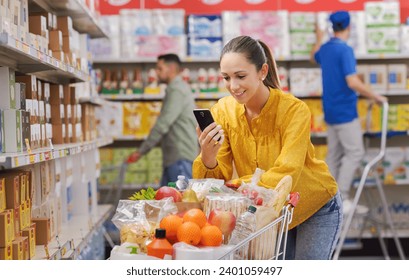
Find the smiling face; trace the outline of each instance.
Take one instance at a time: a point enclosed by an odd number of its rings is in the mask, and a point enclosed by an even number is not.
[[[264,87],[263,80],[267,73],[268,67],[265,63],[261,69],[262,70],[257,71],[256,66],[248,61],[242,53],[230,52],[225,54],[224,54],[220,62],[220,69],[227,89],[234,98],[241,104],[245,104],[257,96],[257,93]]]

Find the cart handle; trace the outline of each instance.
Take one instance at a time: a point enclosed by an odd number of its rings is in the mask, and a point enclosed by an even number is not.
[[[293,206],[291,207],[296,207],[296,206],[298,203],[300,198],[300,194],[297,192],[293,192],[289,194],[287,199],[288,203],[289,204]]]

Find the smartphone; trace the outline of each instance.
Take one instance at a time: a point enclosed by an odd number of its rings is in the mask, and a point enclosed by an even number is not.
[[[201,130],[203,131],[207,126],[214,122],[214,120],[209,109],[194,109],[193,112]]]

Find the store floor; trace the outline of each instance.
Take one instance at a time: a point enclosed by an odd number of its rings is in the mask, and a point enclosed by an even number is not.
[[[360,243],[360,248],[354,249],[345,249],[341,251],[340,259],[357,259],[366,260],[381,259],[385,259],[380,246],[379,240],[375,238],[369,239],[362,239]],[[399,259],[399,257],[395,244],[394,240],[391,238],[387,238],[385,241],[391,260]],[[409,238],[400,238],[400,241],[407,259],[408,259],[409,255]]]

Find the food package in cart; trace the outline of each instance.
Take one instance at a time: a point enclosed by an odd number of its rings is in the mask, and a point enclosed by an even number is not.
[[[155,229],[159,227],[160,220],[167,215],[177,213],[177,208],[172,198],[168,198],[160,200],[139,200],[135,201],[131,200],[120,200],[117,207],[116,212],[111,220],[120,231],[120,239],[121,243],[129,242],[138,245],[140,253],[147,253],[146,243],[153,238]]]
[[[284,176],[273,190],[275,193],[275,199],[264,206],[263,205],[257,206],[256,217],[256,230],[259,230],[271,223],[279,217],[282,209],[287,201],[292,187],[292,177],[288,175]],[[263,260],[273,258],[276,254],[276,250],[277,242],[280,242],[278,229],[278,225],[271,227],[261,235],[250,242],[250,259]]]

